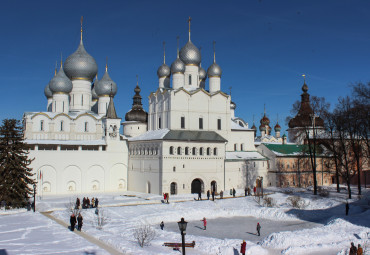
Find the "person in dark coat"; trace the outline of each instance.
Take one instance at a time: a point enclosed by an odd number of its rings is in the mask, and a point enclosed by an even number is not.
[[[81,231],[83,223],[83,218],[81,214],[82,213],[79,213],[77,219],[78,227],[77,225],[77,230]]]
[[[248,196],[252,195],[251,194],[251,192],[249,186],[247,190]]]
[[[98,208],[98,205],[99,201],[97,197],[95,200],[95,208]]]
[[[246,251],[246,243],[244,239],[241,245],[240,253],[243,255],[245,255]]]
[[[248,190],[246,186],[245,188],[245,196],[249,195],[248,194]]]
[[[207,190],[207,197],[208,201],[210,197],[210,192],[211,191]]]
[[[260,231],[261,227],[259,223],[257,223],[257,228],[256,226],[257,234],[259,237],[260,235]]]
[[[220,199],[223,199],[223,191],[221,189],[220,194]]]
[[[348,215],[349,211],[349,204],[347,200],[346,205],[346,217]]]
[[[84,197],[82,201],[82,209],[85,209],[86,207],[86,198]]]
[[[363,255],[363,250],[360,244],[358,244],[357,255]]]
[[[212,193],[212,199],[214,202],[215,198],[215,190],[213,190]]]
[[[160,223],[160,227],[162,231],[164,228],[164,223],[163,221]]]
[[[76,223],[76,217],[74,213],[72,213],[71,217],[70,215],[70,220],[71,228],[70,226],[71,231],[75,231],[74,230]]]
[[[357,249],[353,242],[351,242],[351,247],[349,253],[349,255],[357,255]]]
[[[86,199],[86,208],[90,208],[90,201],[88,197]]]
[[[78,198],[77,197],[76,202],[75,209],[78,209],[80,205],[80,199]]]
[[[232,194],[233,192],[233,197],[235,197],[236,193],[235,189],[233,187]]]
[[[166,201],[168,205],[169,203],[169,193],[166,193]]]
[[[201,191],[199,191],[198,196],[198,200],[201,200]]]

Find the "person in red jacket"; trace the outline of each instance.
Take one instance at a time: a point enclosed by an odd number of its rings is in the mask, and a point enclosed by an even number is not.
[[[244,239],[243,242],[241,245],[241,250],[240,251],[242,255],[245,255],[246,251],[246,243]]]
[[[207,222],[206,218],[204,216],[203,220],[200,221],[203,221],[204,229],[205,230],[206,230]]]

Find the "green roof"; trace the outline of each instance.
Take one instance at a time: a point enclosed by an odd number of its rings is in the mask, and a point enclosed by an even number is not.
[[[302,145],[290,144],[273,144],[263,143],[268,149],[274,152],[275,152],[286,155],[296,155],[301,154],[304,149],[306,146]]]

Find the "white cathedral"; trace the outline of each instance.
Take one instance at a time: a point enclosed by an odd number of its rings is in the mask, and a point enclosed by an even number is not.
[[[98,193],[120,191],[133,191],[158,194],[166,193],[175,194],[204,192],[208,190],[225,191],[236,188],[254,187],[256,178],[263,177],[263,186],[275,185],[275,177],[269,173],[268,159],[257,152],[254,143],[255,131],[242,119],[235,116],[236,104],[231,100],[231,96],[221,91],[221,80],[222,70],[217,63],[214,55],[213,63],[206,72],[201,66],[201,53],[190,39],[190,21],[189,24],[189,40],[181,50],[177,49],[177,57],[169,68],[164,61],[157,71],[159,86],[149,97],[148,114],[142,107],[139,85],[135,87],[132,108],[126,115],[124,123],[117,116],[113,100],[117,90],[117,84],[109,77],[107,65],[104,76],[98,81],[97,75],[98,69],[94,58],[88,54],[84,47],[81,27],[81,41],[76,51],[66,59],[44,90],[47,101],[47,110],[42,112],[25,112],[23,118],[24,138],[30,149],[29,157],[34,159],[31,165],[36,176],[39,194],[46,195],[85,193],[93,192]],[[123,125],[123,133],[118,132]],[[208,76],[208,89],[205,87]]]

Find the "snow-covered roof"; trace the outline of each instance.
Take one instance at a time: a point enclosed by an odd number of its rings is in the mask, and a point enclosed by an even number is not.
[[[106,145],[106,144],[105,140],[62,140],[35,140],[27,139],[23,141],[27,144],[34,144],[53,145]]]
[[[236,122],[237,121],[239,121],[235,119],[233,120],[232,118],[231,123],[231,129],[234,130],[243,130],[250,131],[253,129],[249,129],[247,126],[243,126],[243,127]]]
[[[263,156],[263,155],[256,151],[227,151],[226,154],[226,159],[227,161],[240,160],[267,160],[269,159]]]
[[[133,141],[156,140],[169,140],[186,141],[209,142],[226,142],[228,141],[217,133],[213,131],[200,131],[178,130],[160,129],[158,130],[149,131],[143,134],[133,138],[129,138],[129,141]]]

